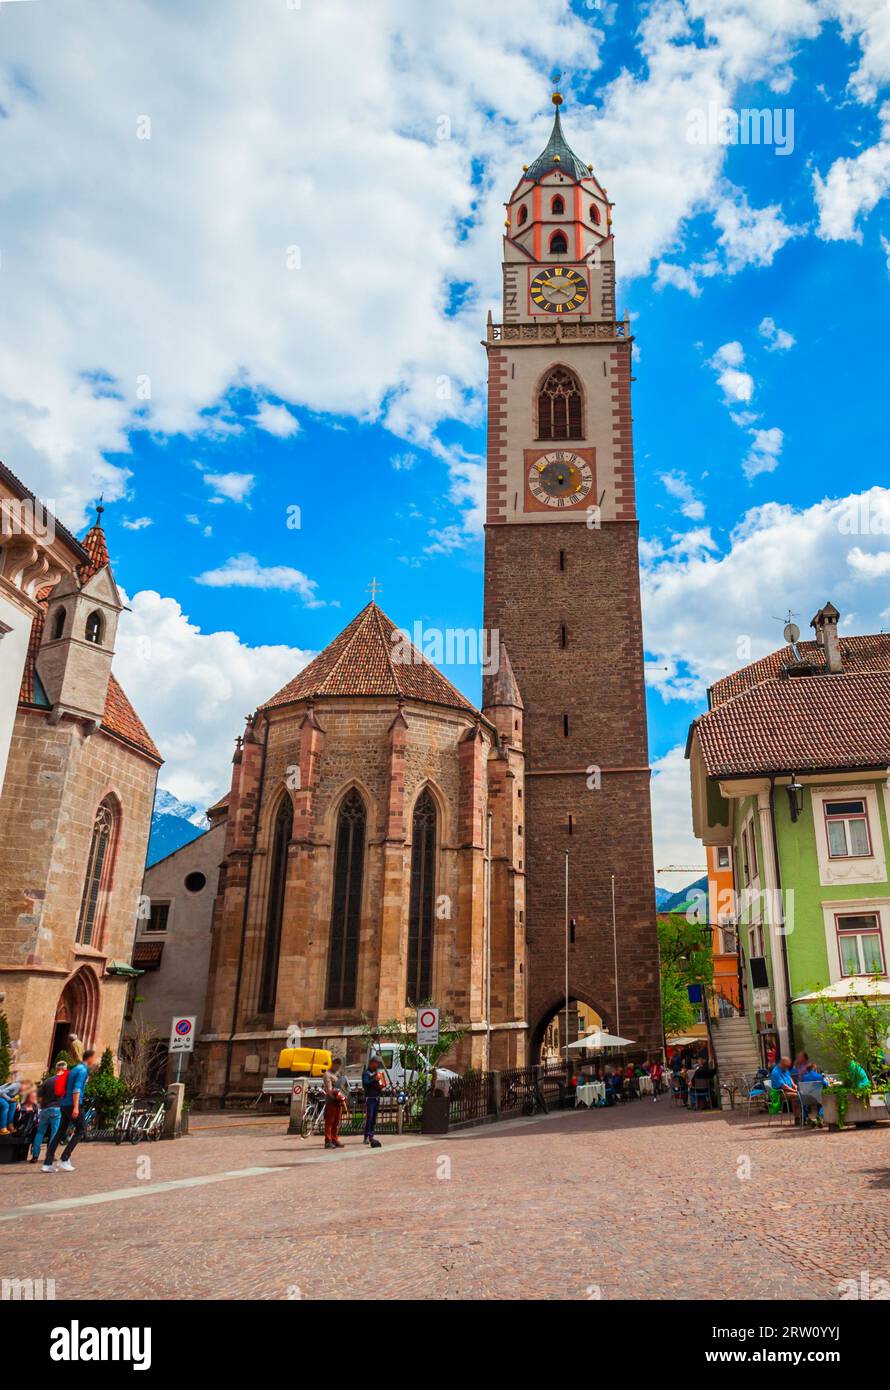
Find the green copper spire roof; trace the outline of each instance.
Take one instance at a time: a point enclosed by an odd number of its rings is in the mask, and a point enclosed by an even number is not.
[[[525,172],[525,177],[532,181],[537,181],[555,167],[567,173],[568,177],[578,180],[589,177],[587,166],[577,157],[566,142],[561,125],[559,110],[555,112],[554,124],[547,144],[544,150]]]

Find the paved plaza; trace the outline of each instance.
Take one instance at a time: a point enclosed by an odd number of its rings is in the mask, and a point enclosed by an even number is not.
[[[434,1138],[390,1137],[379,1151],[364,1150],[358,1138],[337,1154],[323,1151],[320,1141],[287,1137],[283,1118],[240,1114],[194,1115],[189,1138],[135,1147],[95,1143],[78,1148],[75,1173],[48,1175],[24,1164],[0,1169],[0,1275],[56,1279],[56,1298],[523,1298],[837,1299],[845,1280],[890,1279],[890,1126],[830,1134],[797,1130],[738,1112],[691,1114],[662,1100],[485,1126]]]

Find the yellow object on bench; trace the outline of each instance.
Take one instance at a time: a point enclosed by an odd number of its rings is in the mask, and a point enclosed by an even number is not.
[[[278,1061],[278,1075],[293,1074],[307,1074],[311,1076],[320,1076],[332,1066],[332,1054],[329,1050],[300,1047],[283,1049],[280,1053]]]

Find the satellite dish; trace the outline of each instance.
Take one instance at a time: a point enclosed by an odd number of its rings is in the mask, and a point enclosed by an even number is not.
[[[789,645],[796,645],[800,637],[800,630],[797,624],[789,621],[785,626],[783,632],[784,638]]]

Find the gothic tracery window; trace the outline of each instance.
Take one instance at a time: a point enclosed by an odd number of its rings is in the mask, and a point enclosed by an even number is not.
[[[538,399],[538,438],[543,440],[583,439],[582,396],[580,384],[574,373],[563,367],[555,367],[550,371],[539,390]]]
[[[258,1005],[259,1012],[272,1012],[275,1006],[288,861],[288,849],[293,827],[293,806],[290,795],[285,793],[281,799],[273,828],[267,914]]]
[[[554,255],[562,254],[566,254],[568,249],[568,245],[565,233],[558,231],[551,235],[549,246],[550,253]]]
[[[564,214],[565,208],[563,199],[560,195],[556,195],[552,200],[551,205],[551,213],[554,215],[560,215]]]
[[[355,1008],[356,996],[366,822],[366,813],[363,799],[353,788],[342,801],[337,821],[327,986],[325,1008]]]
[[[406,1003],[418,1003],[429,998],[432,991],[432,968],[434,933],[435,885],[437,827],[437,816],[435,804],[428,790],[424,790],[416,804],[413,817],[409,910],[408,961]]]
[[[101,905],[101,895],[107,882],[111,866],[111,855],[115,826],[115,812],[110,799],[106,798],[100,805],[95,816],[76,932],[77,944],[91,945],[98,925]]]

